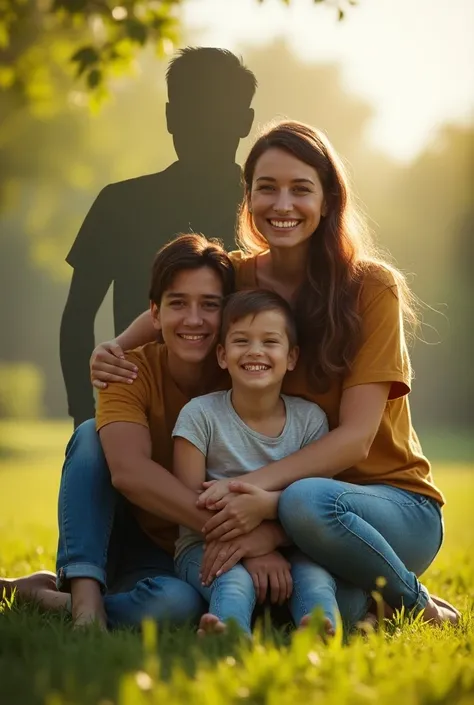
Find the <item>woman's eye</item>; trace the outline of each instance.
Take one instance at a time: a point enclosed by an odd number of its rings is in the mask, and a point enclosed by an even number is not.
[[[304,187],[296,187],[292,190],[297,193],[309,193],[310,191],[308,188]]]
[[[268,191],[273,191],[275,187],[269,184],[264,184],[257,187],[257,190],[263,191],[261,190]]]

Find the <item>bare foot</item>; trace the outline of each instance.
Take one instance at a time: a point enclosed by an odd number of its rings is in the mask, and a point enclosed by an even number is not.
[[[226,625],[221,621],[214,614],[206,613],[201,617],[197,634],[201,637],[211,633],[218,634],[224,633],[227,629]]]
[[[75,628],[87,627],[96,624],[101,630],[106,631],[106,617],[103,599],[98,582],[92,579],[86,578],[76,578],[71,580],[71,613]]]
[[[322,632],[325,637],[335,637],[335,629],[331,621],[327,616],[322,619]],[[298,630],[305,629],[309,624],[311,619],[311,615],[307,613],[301,620],[298,627]]]
[[[454,625],[458,623],[461,615],[453,606],[440,598],[431,596],[430,597],[427,604],[423,612],[423,621],[429,622],[435,625],[439,625],[448,622]]]
[[[56,590],[56,575],[49,571],[39,571],[29,575],[11,579],[7,578],[0,578],[0,598],[4,595],[7,599],[11,599],[13,593],[19,601],[34,601],[40,604],[44,608],[52,610],[62,610],[67,607],[69,596]]]
[[[0,578],[0,596],[4,595],[9,600],[16,589],[17,596],[26,599],[33,598],[38,589],[49,589],[56,590],[56,575],[49,571],[39,571],[29,575],[16,578]]]
[[[439,597],[434,595],[430,595],[431,599],[435,604],[448,610],[452,612],[454,617],[456,618],[456,623],[461,617],[461,613],[452,605],[447,601]]]

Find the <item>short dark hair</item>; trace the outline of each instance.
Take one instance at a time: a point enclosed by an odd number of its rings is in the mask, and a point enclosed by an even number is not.
[[[169,63],[166,74],[168,90],[168,96],[170,100],[179,95],[190,79],[207,84],[212,83],[227,91],[228,96],[229,86],[232,86],[232,94],[238,100],[243,100],[249,107],[254,95],[257,85],[256,77],[250,69],[246,67],[241,59],[228,50],[220,48],[206,47],[186,47],[178,52],[176,56]]]
[[[236,322],[250,315],[254,317],[260,313],[271,311],[278,311],[284,316],[286,325],[286,331],[291,349],[298,344],[296,324],[293,311],[289,303],[277,293],[268,290],[260,289],[255,290],[246,290],[235,293],[229,296],[224,307],[220,335],[221,343],[223,344],[231,326]]]
[[[203,234],[180,234],[160,249],[156,255],[153,263],[149,296],[150,300],[159,306],[164,292],[170,287],[175,276],[181,271],[208,267],[214,270],[219,276],[222,282],[224,298],[235,290],[235,273],[231,260],[220,242],[215,239],[207,239]]]

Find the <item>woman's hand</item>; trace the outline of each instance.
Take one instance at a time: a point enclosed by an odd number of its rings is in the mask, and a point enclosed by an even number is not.
[[[268,554],[275,550],[282,541],[282,529],[274,522],[265,522],[249,533],[232,540],[224,542],[220,541],[212,541],[206,544],[201,569],[201,581],[206,585],[210,584],[214,578],[226,572],[244,558],[256,557]]]
[[[203,528],[203,533],[207,541],[218,540],[229,541],[256,528],[262,521],[276,518],[279,492],[267,492],[250,484],[238,481],[231,481],[228,486],[230,493],[226,495],[220,500],[213,504],[216,514],[207,521]]]
[[[109,382],[119,382],[132,383],[137,375],[137,367],[132,363],[126,360],[122,349],[114,339],[100,344],[94,350],[90,359],[90,367],[91,381],[94,387],[101,389],[106,388]]]
[[[255,588],[258,602],[263,604],[267,595],[268,589],[270,589],[270,601],[281,605],[290,598],[293,588],[293,583],[291,573],[291,565],[278,551],[274,551],[266,555],[254,558],[247,558],[242,561],[244,566],[250,574]]]

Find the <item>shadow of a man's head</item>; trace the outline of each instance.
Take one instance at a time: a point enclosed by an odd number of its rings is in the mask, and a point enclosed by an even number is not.
[[[257,84],[254,74],[230,51],[218,48],[186,47],[172,60],[167,70],[168,102],[166,106],[167,128],[172,136],[176,152],[181,162],[198,165],[211,163],[224,165],[235,162],[235,154],[240,140],[248,135],[254,119],[254,112],[250,106]]]

